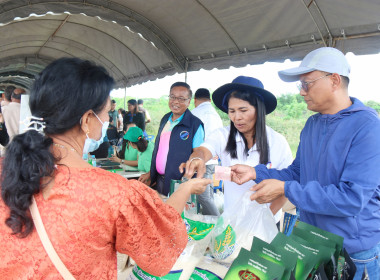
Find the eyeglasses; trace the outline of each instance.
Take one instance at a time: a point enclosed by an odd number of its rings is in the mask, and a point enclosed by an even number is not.
[[[297,82],[297,88],[298,88],[300,92],[301,90],[302,89],[306,92],[308,92],[309,88],[309,85],[319,80],[328,76],[332,75],[332,73],[327,73],[329,74],[324,75],[313,80],[308,82],[302,81]]]
[[[184,103],[189,99],[191,98],[188,98],[178,97],[171,95],[168,96],[170,100],[174,101],[176,100],[180,102],[180,103]]]

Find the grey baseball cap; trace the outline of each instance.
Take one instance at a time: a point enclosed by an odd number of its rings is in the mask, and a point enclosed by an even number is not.
[[[323,47],[315,50],[306,55],[299,66],[297,67],[285,70],[279,71],[278,74],[281,79],[286,82],[293,82],[299,80],[300,75],[308,73],[316,70],[331,73],[336,73],[342,76],[349,78],[350,70],[350,66],[345,56],[342,52],[337,49],[329,47]]]

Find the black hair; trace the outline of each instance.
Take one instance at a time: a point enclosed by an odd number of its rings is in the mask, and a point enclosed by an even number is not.
[[[34,130],[30,130],[22,134],[16,135],[8,145],[3,163],[3,170],[1,176],[1,192],[3,200],[10,210],[10,214],[6,221],[6,223],[18,237],[26,237],[33,231],[33,222],[28,210],[31,203],[32,195],[39,193],[45,186],[40,184],[42,177],[53,178],[56,162],[60,159],[54,157],[50,149],[53,141],[49,136],[61,134],[79,126],[80,120],[84,113],[91,110],[98,114],[107,103],[110,92],[113,88],[114,82],[103,67],[97,66],[91,62],[75,58],[61,58],[51,63],[37,76],[30,93],[29,104],[31,112],[34,117],[42,118],[46,126],[43,130],[45,135]]]
[[[270,161],[269,156],[269,150],[267,138],[266,127],[266,111],[264,103],[254,94],[250,92],[246,91],[233,91],[229,96],[227,100],[227,104],[231,97],[237,98],[248,102],[256,108],[256,114],[255,133],[253,137],[253,143],[255,143],[258,151],[260,155],[260,164],[266,164]],[[244,141],[245,145],[245,154],[249,153],[248,152],[248,146],[247,141],[243,134],[239,132],[231,120],[230,125],[230,131],[227,144],[225,150],[230,154],[232,158],[237,158],[236,141],[236,134],[239,133],[242,137]]]
[[[135,111],[131,113],[135,114],[138,112],[137,101],[135,99],[131,99],[126,102],[134,106],[135,106]]]
[[[172,84],[170,88],[171,91],[174,87],[186,87],[184,88],[188,89],[188,93],[190,100],[192,97],[192,92],[190,87],[187,83],[183,82],[176,82]]]
[[[19,100],[21,100],[21,94],[23,93],[16,94],[18,93],[13,92],[11,96],[11,98]]]
[[[115,100],[111,100],[111,103],[114,104],[117,102]]]
[[[196,99],[208,99],[209,101],[210,97],[210,93],[208,89],[204,88],[200,88],[195,92],[194,97]]]
[[[6,100],[9,100],[10,102],[11,98],[13,91],[17,88],[13,86],[7,86],[5,89],[4,93]]]
[[[349,85],[349,81],[350,81],[348,77],[344,76],[341,76],[342,80],[342,82],[343,86],[347,89]]]
[[[128,141],[131,143],[135,144],[137,146],[137,150],[140,152],[142,152],[146,151],[146,150],[148,146],[148,141],[144,138],[146,137],[140,137],[142,138],[137,141],[138,142],[134,142]]]
[[[137,101],[138,105],[140,105],[144,103],[143,99],[138,99]]]

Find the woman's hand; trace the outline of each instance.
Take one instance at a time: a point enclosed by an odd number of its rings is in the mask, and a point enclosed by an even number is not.
[[[151,172],[147,172],[147,173],[141,175],[138,179],[138,181],[139,181],[149,186],[151,182],[150,173]]]
[[[197,178],[202,178],[206,171],[206,166],[204,160],[200,158],[197,158],[193,157],[195,158],[190,158],[186,163],[182,163],[179,167],[179,171],[182,173],[184,172],[184,168],[185,170],[184,177],[189,179],[192,178],[196,171],[197,173]]]
[[[212,181],[211,179],[199,178],[195,178],[189,180],[184,183],[180,184],[180,188],[189,188],[191,194],[197,194],[197,195],[201,194],[205,191],[207,186],[212,183]]]
[[[212,180],[211,179],[199,178],[194,178],[184,183],[180,184],[179,188],[167,199],[166,203],[176,209],[180,215],[182,213],[191,194],[199,194],[203,193],[206,189],[208,184],[211,184]]]
[[[121,159],[114,155],[112,155],[109,159],[114,162],[121,163]]]
[[[231,166],[231,180],[236,183],[240,185],[245,183],[251,180],[255,180],[256,179],[256,175],[255,168],[247,165],[241,164],[237,164],[233,166]]]

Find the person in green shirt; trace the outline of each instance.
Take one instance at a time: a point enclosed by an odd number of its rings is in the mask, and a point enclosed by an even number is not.
[[[128,165],[129,166],[137,167],[138,165],[138,151],[130,145],[128,140],[126,138],[126,133],[123,138],[122,147],[121,151],[114,154],[110,159],[112,161]],[[132,127],[136,127],[135,123],[131,123],[127,125],[127,131]],[[116,147],[114,147],[115,151],[116,151]]]
[[[131,147],[137,149],[138,151],[138,170],[145,172],[150,172],[150,169],[154,147],[153,143],[152,143],[145,139],[143,132],[139,127],[130,127],[125,135],[125,138],[128,142]]]

